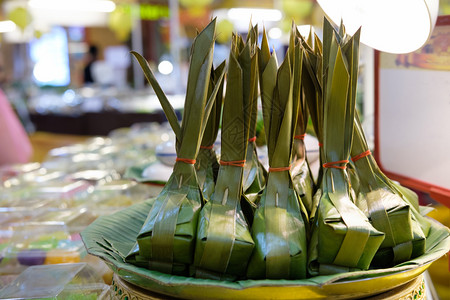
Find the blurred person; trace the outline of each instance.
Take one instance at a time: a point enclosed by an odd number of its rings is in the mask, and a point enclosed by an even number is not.
[[[95,45],[91,45],[87,54],[87,63],[84,69],[84,83],[87,84],[94,83],[93,71],[92,70],[93,64],[97,61],[98,57],[98,49]]]
[[[3,165],[23,163],[29,162],[33,151],[29,138],[24,128],[3,91],[0,88],[0,166]]]

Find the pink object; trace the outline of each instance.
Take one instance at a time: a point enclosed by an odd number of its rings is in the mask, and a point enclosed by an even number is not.
[[[27,134],[11,106],[5,94],[0,89],[0,165],[23,163],[28,162],[32,154],[32,147]]]

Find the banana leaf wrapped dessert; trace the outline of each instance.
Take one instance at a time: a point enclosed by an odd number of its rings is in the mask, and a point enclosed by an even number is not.
[[[372,156],[367,144],[363,130],[357,115],[355,117],[354,135],[351,156],[356,168],[360,183],[360,191],[356,203],[361,210],[364,211],[375,228],[385,233],[385,238],[374,258],[371,266],[378,267],[389,267],[395,265],[422,255],[425,251],[425,234],[422,229],[420,224],[412,212],[413,208],[403,199],[401,194],[394,187],[384,180],[384,176],[381,172]]]
[[[193,262],[195,241],[198,217],[203,200],[194,166],[208,118],[223,78],[223,73],[219,76],[213,91],[207,99],[212,62],[215,30],[215,19],[197,37],[192,45],[185,105],[182,122],[180,127],[173,109],[154,77],[145,59],[137,53],[133,53],[143,69],[146,77],[157,94],[167,118],[176,136],[176,147],[177,157],[173,172],[166,185],[156,199],[137,237],[137,244],[131,249],[126,261],[132,263],[165,273],[171,274],[188,275],[189,267]]]
[[[306,149],[304,141],[308,120],[307,104],[305,95],[300,85],[300,81],[298,79],[294,84],[293,96],[295,101],[299,102],[299,108],[297,121],[297,125],[295,129],[294,143],[293,162],[291,172],[295,188],[301,199],[309,215],[313,209],[313,199],[314,183],[306,155]],[[301,38],[300,33],[296,29],[296,36]],[[311,33],[309,37],[311,38]]]
[[[303,94],[315,133],[319,143],[319,155],[320,167],[313,191],[312,199],[302,198],[302,199],[309,214],[310,222],[313,222],[321,193],[320,187],[323,175],[323,170],[322,166],[323,160],[323,125],[323,108],[322,85],[322,43],[315,33],[314,36],[314,40],[311,34],[310,34],[306,42],[301,35],[297,35],[300,39],[304,48],[304,52],[302,78],[302,90]]]
[[[244,193],[249,201],[255,205],[258,201],[261,193],[265,186],[267,173],[264,167],[258,157],[256,143],[256,129],[258,108],[256,104],[258,96],[258,86],[254,85],[254,90],[252,91],[245,89],[244,92],[250,94],[253,98],[255,105],[252,106],[249,131],[249,137],[247,149],[246,162],[244,167],[243,186]],[[257,25],[249,30],[247,37],[247,43],[251,42],[252,46],[257,44],[258,34],[258,28]]]
[[[241,207],[241,201],[244,197],[243,190],[243,169],[246,159],[250,122],[253,107],[256,103],[256,97],[252,94],[257,84],[257,52],[256,43],[247,41],[245,44],[240,36],[234,34],[229,59],[225,98],[223,108],[221,140],[221,156],[219,172],[213,195],[201,210],[197,234],[195,254],[195,276],[201,278],[233,280],[243,278],[245,274],[247,263],[254,247],[254,243],[250,233],[248,224]]]
[[[204,198],[209,199],[212,194],[213,193],[219,167],[217,156],[213,146],[218,134],[222,109],[223,95],[223,80],[217,93],[215,102],[211,110],[197,157],[195,167],[200,188],[201,188]],[[225,68],[225,60],[215,70],[211,72],[211,77],[209,85],[208,94],[209,96],[214,90],[214,88]]]
[[[340,273],[352,270],[367,270],[384,239],[384,233],[374,228],[365,215],[354,203],[356,199],[353,199],[346,169],[351,148],[354,120],[359,48],[359,30],[351,37],[346,37],[342,24],[338,33],[325,18],[324,27],[323,58],[323,103],[324,109],[323,126],[324,172],[320,190],[322,191],[316,217],[313,224],[313,232],[310,244],[309,271],[311,275]]]
[[[307,249],[306,225],[308,221],[306,211],[295,189],[290,172],[290,165],[292,157],[292,147],[299,105],[294,96],[294,88],[299,88],[303,50],[298,39],[292,30],[289,48],[285,58],[278,70],[275,51],[271,55],[266,35],[264,31],[260,54],[260,63],[261,93],[264,123],[268,150],[269,163],[270,167],[267,182],[261,198],[260,204],[255,213],[252,229],[252,235],[255,242],[255,248],[249,263],[247,275],[251,279],[298,279],[306,277]]]

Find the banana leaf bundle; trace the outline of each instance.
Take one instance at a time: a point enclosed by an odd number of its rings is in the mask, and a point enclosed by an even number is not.
[[[425,251],[425,246],[426,236],[411,211],[410,205],[403,199],[401,194],[386,181],[370,152],[365,137],[358,115],[356,113],[355,118],[354,135],[351,154],[360,182],[360,192],[358,196],[356,204],[368,217],[373,226],[380,231],[385,232],[385,238],[374,258],[372,266],[379,268],[389,267],[409,260],[422,255]]]
[[[257,98],[253,93],[257,84],[257,50],[256,43],[251,41],[244,43],[242,37],[238,35],[233,35],[229,61],[225,97],[223,107],[221,142],[221,158],[219,172],[214,192],[210,199],[201,210],[197,234],[195,254],[195,277],[202,278],[233,280],[245,277],[247,263],[254,247],[248,224],[241,206],[241,200],[246,201],[243,192],[243,169],[247,153],[251,114]]]
[[[177,159],[171,176],[163,189],[156,199],[137,237],[137,243],[127,256],[127,261],[154,270],[169,274],[188,275],[189,267],[193,262],[195,241],[198,217],[203,200],[194,166],[207,121],[223,78],[223,73],[219,76],[213,91],[207,99],[212,64],[215,29],[215,19],[195,38],[191,51],[189,74],[183,118],[180,126],[173,109],[157,82],[144,58],[137,53],[133,53],[143,69],[146,77],[152,86],[156,93],[168,120],[176,136],[176,145]]]
[[[318,204],[321,194],[320,186],[323,175],[322,161],[323,163],[323,130],[322,126],[323,122],[323,108],[322,85],[322,43],[315,33],[313,38],[311,33],[306,41],[302,36],[298,35],[305,50],[303,60],[302,83],[302,96],[304,97],[316,136],[319,142],[319,153],[320,167],[319,171],[312,194],[313,194],[312,199],[302,198],[302,199],[309,214],[310,222],[313,222]]]
[[[294,94],[293,92],[294,101],[299,102],[299,108],[297,121],[297,125],[295,129],[294,143],[293,162],[291,172],[295,189],[299,195],[309,215],[313,209],[313,199],[314,183],[306,155],[306,149],[304,141],[308,120],[307,104],[305,95],[300,86],[300,80],[296,80],[294,83]],[[296,29],[296,36],[301,38],[300,33]],[[311,38],[311,33],[309,37]]]
[[[222,109],[223,97],[223,80],[216,95],[216,99],[211,111],[205,130],[197,158],[195,167],[199,185],[202,191],[204,198],[209,199],[213,193],[219,167],[217,156],[213,146],[218,134]],[[213,71],[211,71],[211,77],[208,92],[208,97],[214,90],[214,88],[225,68],[225,60]]]
[[[295,189],[290,172],[290,165],[292,156],[294,133],[297,119],[299,103],[294,96],[294,90],[300,88],[301,69],[303,50],[293,28],[291,32],[290,43],[285,59],[278,69],[275,51],[270,53],[266,34],[264,30],[260,53],[259,70],[261,79],[260,83],[264,122],[268,151],[270,169],[266,185],[260,201],[260,205],[256,210],[252,227],[252,235],[255,242],[255,248],[248,266],[247,277],[251,279],[300,279],[306,277],[307,249],[306,225],[308,221],[306,211]]]
[[[384,234],[373,227],[366,216],[354,203],[356,199],[353,199],[346,167],[350,153],[353,133],[359,48],[359,30],[351,37],[346,36],[342,25],[337,33],[330,23],[325,19],[324,23],[323,62],[323,101],[324,109],[323,126],[324,172],[320,190],[322,191],[316,217],[313,224],[313,232],[310,244],[309,271],[313,275],[338,273],[353,270],[367,270],[375,255],[384,239]]]
[[[254,204],[258,202],[260,195],[264,189],[267,175],[267,173],[264,167],[258,158],[256,143],[256,128],[258,108],[256,104],[258,96],[258,87],[255,83],[253,91],[247,90],[244,93],[250,93],[254,99],[253,100],[255,104],[252,107],[250,122],[248,146],[247,149],[246,162],[244,167],[243,186],[244,193],[249,201]],[[252,28],[250,26],[247,38],[247,43],[250,43],[256,47],[258,38],[258,28],[257,25]]]

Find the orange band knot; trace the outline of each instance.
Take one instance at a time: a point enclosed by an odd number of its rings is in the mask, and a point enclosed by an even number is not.
[[[220,165],[225,166],[229,166],[244,167],[245,163],[245,160],[229,161],[224,161],[220,160]]]
[[[196,162],[196,160],[195,159],[179,158],[177,156],[176,161],[177,162],[183,162],[187,164],[195,164]]]
[[[351,158],[352,161],[355,162],[367,156],[371,155],[371,151],[369,150],[368,150],[364,152]]]
[[[330,162],[323,164],[323,167],[326,168],[332,168],[344,170],[346,169],[346,164],[350,161],[346,160],[339,160],[341,161]],[[339,164],[344,164],[343,166],[339,166]]]

